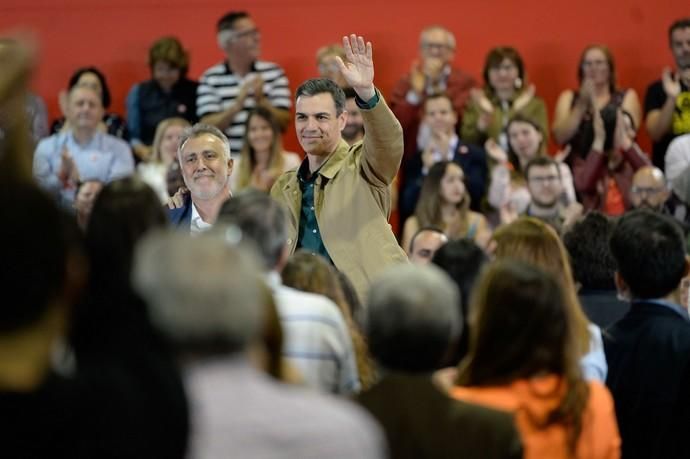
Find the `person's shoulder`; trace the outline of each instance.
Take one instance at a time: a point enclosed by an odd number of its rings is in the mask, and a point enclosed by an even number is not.
[[[657,79],[649,83],[647,87],[647,92],[656,92],[660,91],[663,92],[663,84],[661,79]]]
[[[131,150],[129,144],[120,138],[107,133],[102,133],[99,135],[103,135],[104,142],[109,148],[113,149],[117,149],[119,152],[124,151],[131,153]]]
[[[50,151],[54,149],[53,147],[59,143],[65,138],[65,133],[59,133],[59,132],[43,138],[36,144],[36,151]]]
[[[280,285],[275,292],[277,301],[282,312],[287,312],[285,307],[298,308],[300,313],[311,313],[315,319],[318,318],[326,320],[335,320],[342,317],[336,304],[331,300],[325,296],[318,294],[303,291],[283,285]]]
[[[284,172],[290,171],[295,169],[299,167],[302,161],[302,159],[297,153],[288,151],[283,151],[282,153],[284,160]]]
[[[203,72],[201,78],[206,78],[212,76],[224,75],[227,74],[227,68],[224,62],[220,62],[208,68]]]
[[[284,69],[278,64],[273,62],[267,61],[257,60],[254,64],[254,66],[256,70],[261,72],[273,70],[278,70],[284,73]]]

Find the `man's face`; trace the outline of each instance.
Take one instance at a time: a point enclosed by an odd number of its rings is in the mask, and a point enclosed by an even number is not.
[[[544,166],[534,166],[530,167],[527,182],[529,192],[531,196],[532,202],[541,207],[551,207],[556,205],[563,191],[562,185],[558,170],[556,165],[548,165]]]
[[[357,106],[354,98],[348,98],[345,105],[346,111],[346,124],[342,131],[343,138],[348,142],[355,139],[364,134],[364,130],[363,119],[359,107]]]
[[[426,100],[424,106],[425,114],[424,112],[425,121],[431,128],[433,131],[443,133],[449,135],[454,131],[457,120],[457,116],[449,99],[445,97],[436,97]]]
[[[245,17],[235,21],[232,28],[232,34],[230,38],[226,43],[224,50],[227,54],[253,60],[257,60],[260,54],[261,37],[260,32],[251,18]]]
[[[423,231],[418,234],[414,240],[413,246],[409,255],[410,262],[419,265],[426,265],[430,263],[436,251],[449,240],[447,238],[444,234],[434,231]]]
[[[671,42],[670,44],[672,52],[676,61],[676,64],[679,69],[690,69],[690,27],[680,28],[673,31],[671,35]]]
[[[197,137],[189,139],[184,145],[180,153],[180,160],[183,178],[186,185],[194,199],[205,200],[212,199],[219,195],[224,188],[232,171],[233,160],[225,157],[223,141],[210,134],[203,134]]]
[[[333,152],[341,139],[341,131],[345,127],[347,116],[344,112],[337,116],[334,99],[330,93],[320,93],[313,96],[300,96],[296,102],[296,109],[295,126],[299,143],[307,154],[318,156],[327,156]]]
[[[76,86],[72,90],[69,95],[67,111],[67,118],[71,125],[77,128],[91,130],[95,130],[103,117],[104,113],[100,96],[93,90],[89,88]]]
[[[420,57],[422,61],[431,58],[440,59],[445,65],[452,61],[454,53],[454,48],[452,44],[448,33],[442,29],[438,28],[434,28],[429,30],[422,34],[420,41]]]
[[[663,175],[658,169],[647,167],[640,170],[634,175],[630,193],[631,202],[634,208],[647,208],[659,212],[663,209],[664,204],[669,196],[669,191],[666,186]]]

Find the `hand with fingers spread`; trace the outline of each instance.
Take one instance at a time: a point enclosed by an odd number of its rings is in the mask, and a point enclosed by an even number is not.
[[[508,162],[508,156],[505,150],[493,139],[489,138],[485,143],[484,147],[489,157],[495,160],[500,164],[504,164]]]
[[[373,82],[374,74],[373,56],[372,43],[364,41],[363,37],[352,34],[348,37],[343,37],[343,44],[345,51],[347,62],[346,64],[340,57],[336,57],[336,61],[345,80],[355,91],[362,100],[367,101],[374,97],[375,91]]]
[[[554,156],[554,160],[559,163],[564,162],[570,154],[572,149],[570,144],[567,144]]]

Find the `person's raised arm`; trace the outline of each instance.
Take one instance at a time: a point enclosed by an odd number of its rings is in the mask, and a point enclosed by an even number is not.
[[[562,145],[568,143],[577,131],[584,115],[591,103],[591,91],[588,87],[585,81],[575,104],[572,103],[575,96],[574,91],[568,90],[564,91],[558,98],[554,115],[553,132],[554,138],[557,143]]]
[[[357,103],[362,109],[365,131],[363,146],[362,164],[363,172],[370,183],[379,186],[388,186],[393,180],[398,170],[403,153],[403,136],[400,124],[373,85],[374,71],[372,46],[370,42],[365,43],[363,37],[352,34],[348,37],[342,37],[347,61],[347,65],[341,58],[336,57],[340,70],[349,86],[353,88],[357,96]]]
[[[664,104],[659,108],[651,110],[647,113],[645,122],[648,133],[652,141],[657,142],[670,130],[675,109],[676,99],[681,90],[678,74],[673,75],[669,68],[665,68],[662,74],[662,84],[666,97]]]

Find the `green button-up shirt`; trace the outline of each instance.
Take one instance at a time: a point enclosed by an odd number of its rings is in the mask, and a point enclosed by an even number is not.
[[[299,224],[299,230],[297,242],[297,249],[301,248],[323,256],[331,263],[333,263],[323,242],[316,217],[314,201],[314,188],[319,172],[318,170],[309,176],[309,167],[308,158],[305,158],[298,170],[297,176],[302,194]]]

